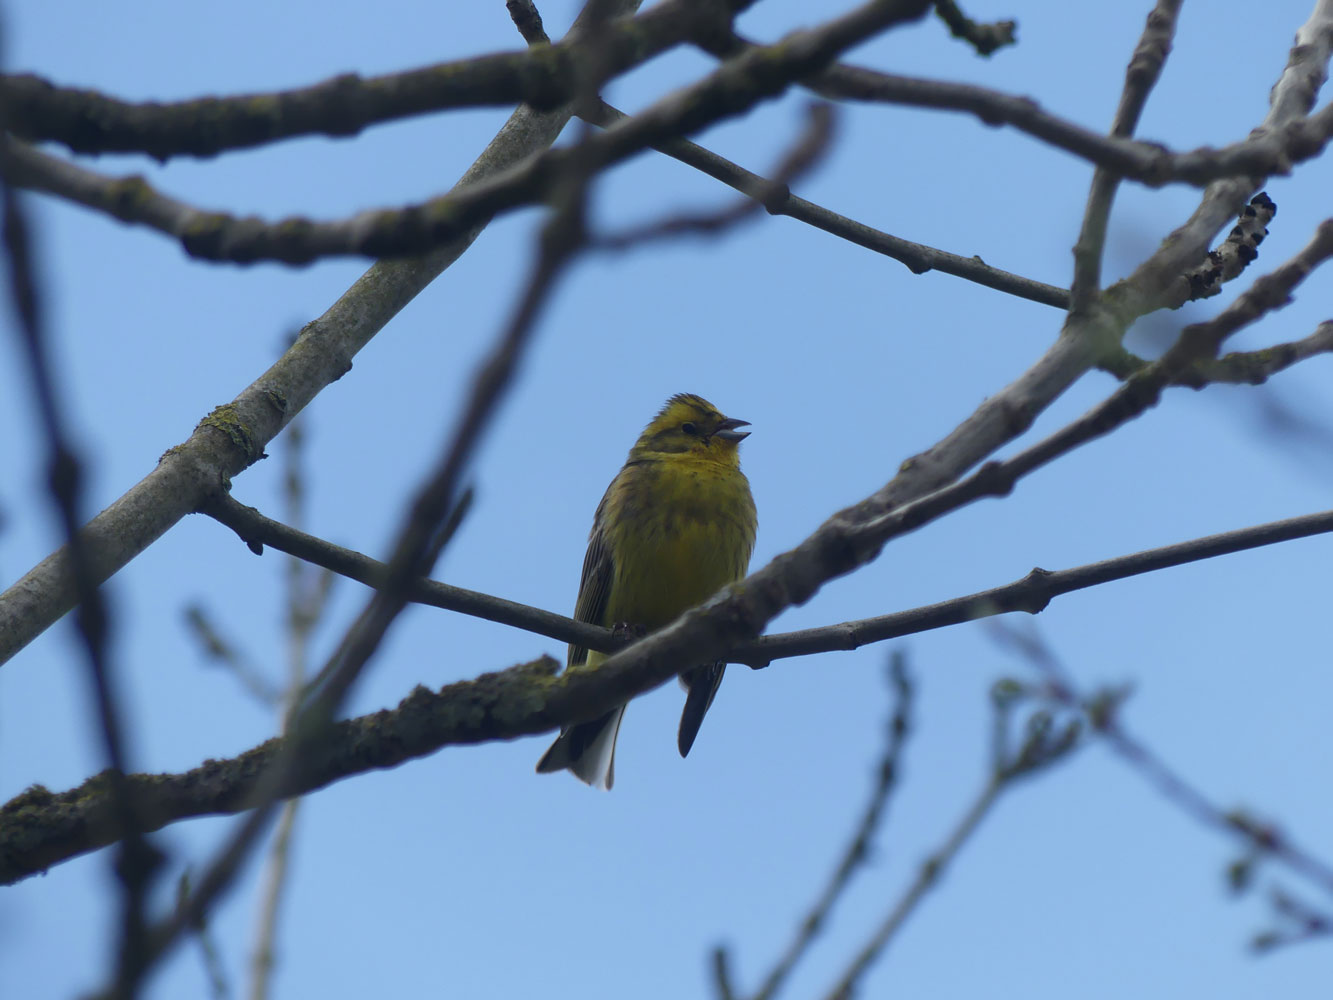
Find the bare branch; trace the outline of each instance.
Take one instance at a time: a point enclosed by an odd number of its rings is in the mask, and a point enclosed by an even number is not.
[[[971,85],[893,75],[841,62],[799,82],[821,97],[971,112],[987,125],[1008,124],[1122,177],[1153,187],[1180,182],[1202,187],[1222,179],[1250,175],[1249,187],[1235,197],[1242,198],[1259,186],[1266,175],[1289,173],[1294,164],[1319,156],[1333,136],[1333,105],[1306,119],[1327,61],[1331,29],[1320,20],[1326,16],[1316,13],[1301,31],[1286,71],[1273,92],[1277,99],[1263,125],[1248,138],[1219,148],[1209,147],[1174,152],[1161,144],[1104,136],[1044,111],[1036,101]],[[704,36],[701,47],[720,58],[730,58],[757,47],[737,34]]]
[[[762,190],[730,207],[714,213],[675,215],[664,220],[616,233],[604,234],[593,239],[592,247],[604,250],[620,250],[644,243],[686,235],[715,235],[726,231],[771,206],[779,206],[791,197],[789,185],[814,169],[825,157],[832,143],[835,120],[833,107],[826,103],[812,103],[808,106],[805,130],[776,168],[772,180],[761,179]]]
[[[422,254],[452,241],[501,212],[549,198],[558,179],[567,175],[574,161],[594,172],[635,155],[660,140],[685,134],[740,113],[787,90],[796,79],[822,69],[843,50],[903,22],[923,16],[928,0],[873,0],[854,11],[766,48],[757,49],[727,62],[703,80],[655,103],[642,113],[582,142],[578,148],[548,150],[501,174],[405,209],[364,211],[346,220],[323,222],[294,217],[274,223],[193,209],[172,216],[168,227],[188,254],[203,259],[249,263],[265,259],[300,265],[322,257],[352,255],[383,257]],[[143,196],[142,183],[132,185],[136,196]]]
[[[67,542],[70,578],[65,582],[80,602],[77,627],[88,668],[102,750],[109,766],[108,779],[114,821],[121,844],[114,870],[121,887],[120,934],[114,978],[118,985],[135,979],[146,960],[145,906],[162,856],[145,838],[136,802],[125,778],[128,762],[123,718],[110,660],[108,616],[88,549],[79,532],[83,494],[83,467],[70,439],[46,340],[45,317],[37,276],[32,234],[18,193],[14,186],[9,158],[0,150],[0,208],[3,212],[3,238],[8,266],[6,275],[16,320],[15,328],[27,361],[37,409],[49,456],[48,488]],[[0,101],[0,124],[7,127],[9,109]]]
[[[1333,321],[1325,321],[1318,326],[1314,332],[1298,341],[1281,343],[1261,350],[1230,353],[1214,361],[1202,361],[1188,369],[1177,378],[1176,383],[1198,389],[1213,383],[1240,383],[1252,385],[1262,385],[1269,377],[1313,356],[1333,352]]]
[[[203,98],[172,103],[123,101],[89,90],[59,87],[33,75],[0,77],[0,101],[7,109],[11,133],[27,140],[60,142],[76,153],[142,152],[161,160],[182,155],[206,157],[304,135],[354,136],[370,125],[448,109],[525,104],[537,111],[551,111],[573,100],[588,53],[585,38],[573,31],[563,42],[367,78],[347,73],[313,86],[272,93]],[[683,42],[712,20],[688,0],[667,0],[640,16],[623,18],[608,26],[607,36],[599,45],[609,74],[616,74]]]
[[[1055,572],[1036,568],[1022,578],[1008,584],[936,604],[882,616],[809,629],[763,636],[729,653],[729,660],[760,668],[778,659],[824,652],[853,650],[868,644],[1011,612],[1041,613],[1053,598],[1070,592],[1202,560],[1333,531],[1333,510],[1213,535]]]
[[[1147,23],[1129,63],[1120,100],[1110,131],[1111,137],[1126,138],[1133,134],[1149,94],[1159,78],[1162,67],[1170,51],[1182,0],[1159,0],[1147,17]],[[1110,210],[1121,177],[1100,166],[1094,173],[1079,237],[1074,249],[1074,273],[1071,288],[1071,310],[1085,310],[1100,290],[1101,262]]]
[[[228,494],[221,494],[203,511],[231,529],[252,548],[267,545],[371,587],[380,587],[387,573],[387,565],[362,554],[309,535],[265,517],[253,508],[242,505]],[[610,630],[493,596],[430,580],[417,580],[409,587],[409,599],[417,603],[459,612],[603,652],[618,648]]]
[[[1024,298],[1063,309],[1067,308],[1068,294],[1066,290],[989,266],[976,257],[965,257],[902,239],[872,228],[789,193],[785,200],[765,196],[772,182],[688,140],[676,138],[654,143],[652,148],[691,166],[752,198],[760,198],[769,214],[791,217],[905,264],[916,275],[936,270]],[[629,116],[602,102],[582,114],[586,120],[608,127]]]
[[[868,802],[850,840],[828,884],[801,923],[795,936],[754,995],[753,1000],[772,1000],[816,937],[823,929],[829,915],[856,873],[869,859],[872,841],[882,824],[888,799],[897,785],[900,761],[904,744],[911,730],[911,713],[914,689],[906,668],[905,655],[899,650],[891,655],[887,675],[894,692],[894,706],[888,723],[884,751],[876,771],[877,778]]]
[[[1016,26],[1015,21],[1009,20],[990,23],[978,22],[967,17],[953,0],[935,0],[936,13],[949,27],[952,35],[965,41],[974,47],[979,55],[989,56],[999,49],[1017,43],[1014,34]]]
[[[1262,185],[1266,169],[1254,164],[1250,176],[1236,176],[1210,184],[1193,215],[1164,240],[1158,250],[1129,276],[1108,289],[1102,297],[1105,308],[1129,321],[1159,308],[1175,308],[1191,299],[1193,291],[1189,275],[1203,257],[1203,249],[1223,224],[1241,211],[1244,201]],[[1333,2],[1317,0],[1313,12],[1298,31],[1285,68],[1270,93],[1270,109],[1248,143],[1270,147],[1283,146],[1288,135],[1308,135],[1310,130],[1333,130],[1333,103],[1311,118],[1306,117],[1327,74],[1327,64],[1333,51]],[[1285,171],[1291,162],[1279,161],[1275,166]]]
[[[168,451],[149,475],[85,526],[81,535],[87,546],[92,577],[98,584],[124,566],[184,516],[200,508],[228,481],[262,456],[264,446],[322,389],[346,373],[355,354],[408,302],[462,254],[485,226],[485,219],[453,241],[420,259],[376,263],[322,316],[305,327],[291,350],[233,401],[204,418],[188,440]],[[0,595],[0,664],[6,661],[76,604],[77,596],[70,583],[69,552],[62,547]],[[554,141],[570,116],[569,109],[539,113],[522,106],[510,118],[456,186],[465,187],[502,171]],[[634,10],[638,0],[620,0],[620,10]]]
[[[1273,858],[1333,896],[1333,867],[1298,845],[1271,824],[1258,820],[1243,810],[1221,808],[1171,768],[1145,744],[1128,732],[1119,719],[1123,692],[1106,692],[1094,697],[1081,694],[1066,667],[1035,629],[1016,630],[998,621],[991,626],[992,634],[1051,681],[1038,693],[1071,710],[1081,712],[1087,718],[1091,732],[1165,798],[1202,825],[1243,840],[1247,846],[1265,856]]]
[[[827,994],[828,1000],[851,1000],[859,982],[873,963],[881,957],[900,929],[930,891],[937,886],[944,873],[974,834],[1001,796],[1017,782],[1068,758],[1071,752],[1080,746],[1078,728],[1072,724],[1055,729],[1049,716],[1037,711],[1027,719],[1019,745],[1009,755],[995,761],[990,777],[940,846],[921,864],[912,882],[890,910],[881,925],[854,957],[836,984]],[[1012,704],[1008,698],[993,696],[992,703],[997,729],[1009,727]]]

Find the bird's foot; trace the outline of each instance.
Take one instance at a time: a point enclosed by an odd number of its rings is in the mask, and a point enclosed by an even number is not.
[[[613,639],[623,646],[647,636],[647,628],[642,624],[622,622],[617,622],[612,627]]]

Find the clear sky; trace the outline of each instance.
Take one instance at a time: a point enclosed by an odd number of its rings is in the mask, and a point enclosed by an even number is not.
[[[322,789],[302,804],[278,943],[275,996],[710,997],[709,949],[727,943],[741,991],[754,990],[827,877],[871,786],[889,704],[882,646],[730,671],[688,761],[674,749],[681,694],[673,684],[636,701],[625,718],[613,793],[532,771],[549,737],[452,750]],[[763,217],[729,235],[584,258],[564,281],[471,472],[478,502],[435,573],[442,580],[568,614],[594,506],[642,426],[672,392],[697,392],[754,427],[741,452],[761,516],[755,567],[799,542],[832,512],[869,494],[1035,360],[1059,331],[1060,313],[941,274],[913,275],[899,264],[788,219]],[[1096,745],[1006,797],[867,979],[866,996],[1063,998],[1312,996],[1327,988],[1327,943],[1254,958],[1245,943],[1274,922],[1264,891],[1280,884],[1325,907],[1333,904],[1273,867],[1260,869],[1257,894],[1230,899],[1222,876],[1238,845],[1194,823]],[[1083,685],[1132,684],[1124,723],[1221,806],[1246,805],[1333,859],[1328,602],[1333,541],[1323,537],[1201,563],[1058,598],[1034,624]],[[1030,477],[1007,499],[986,501],[889,545],[878,561],[774,622],[783,630],[896,611],[1051,570],[1327,507],[1333,472],[1326,439],[1271,419],[1291,412],[1326,430],[1333,359],[1322,357],[1257,389],[1174,390],[1144,419]],[[121,495],[214,406],[230,400],[272,362],[292,329],[325,310],[367,263],[239,267],[193,262],[163,237],[32,197],[63,402],[89,464],[89,515]],[[377,74],[521,45],[501,3],[40,3],[6,4],[5,60],[11,68],[137,100],[297,87],[345,71]],[[399,315],[307,410],[311,532],[383,556],[412,489],[449,433],[472,375],[522,286],[540,211],[498,219],[467,254]],[[952,113],[848,106],[829,161],[796,192],[882,230],[1065,286],[1091,167],[1019,134]],[[283,676],[282,557],[255,557],[222,526],[192,515],[106,585],[135,770],[176,772],[245,750],[274,734],[275,715],[204,658],[182,617],[198,601],[268,677]],[[901,781],[872,860],[785,995],[821,997],[975,795],[987,771],[987,692],[996,678],[1033,676],[978,623],[903,641],[920,692]],[[238,213],[327,217],[429,197],[453,183],[507,115],[487,109],[424,117],[343,140],[304,139],[206,161],[100,157],[96,169],[144,175],[181,199]],[[1149,3],[977,2],[969,14],[1018,19],[1020,44],[983,60],[931,19],[856,50],[853,60],[895,72],[967,81],[1023,95],[1094,129],[1108,124]],[[1259,120],[1310,0],[1186,3],[1174,51],[1139,133],[1181,149],[1241,140]],[[0,997],[69,997],[103,981],[117,902],[108,851],[0,891]],[[0,669],[0,798],[36,783],[65,790],[102,767],[82,657],[66,620]],[[354,714],[394,705],[409,693],[562,650],[552,639],[418,607],[401,617],[351,700]],[[0,343],[0,578],[15,580],[59,541],[42,493],[42,450],[16,338]],[[682,165],[648,154],[611,171],[594,189],[594,220],[606,229],[732,201],[734,194]],[[1195,189],[1127,186],[1112,215],[1107,274],[1123,275],[1198,203]],[[1329,212],[1327,159],[1267,186],[1280,209],[1253,275],[1286,260]],[[768,170],[796,136],[807,97],[796,92],[699,139],[750,169]],[[211,924],[235,996],[242,995],[253,935],[261,866],[253,865]],[[171,857],[156,903],[164,907],[183,868],[200,866],[233,826],[230,818],[177,823],[154,839]],[[708,58],[678,50],[613,85],[607,97],[629,111],[710,68]],[[1247,348],[1306,336],[1328,313],[1327,276],[1237,343]],[[282,439],[233,485],[236,498],[279,517]],[[152,997],[206,996],[200,950],[191,941],[152,980]],[[1081,380],[1038,421],[1032,435],[1049,433],[1113,389],[1100,373]],[[808,21],[812,5],[765,0],[740,25],[766,41]],[[325,657],[366,597],[359,584],[339,582],[312,655]],[[1214,316],[1235,290],[1132,331],[1131,346],[1147,351],[1188,321]],[[553,36],[567,28],[574,2],[542,5]]]

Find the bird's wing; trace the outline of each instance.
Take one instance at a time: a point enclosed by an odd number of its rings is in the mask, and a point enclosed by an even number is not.
[[[576,620],[604,626],[608,624],[604,620],[614,574],[614,566],[603,522],[602,511],[600,506],[585,557],[574,614]],[[567,666],[573,666],[585,663],[588,655],[588,648],[571,644],[568,649]]]

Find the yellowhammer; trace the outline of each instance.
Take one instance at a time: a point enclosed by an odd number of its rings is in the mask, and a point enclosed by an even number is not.
[[[737,430],[749,422],[723,416],[711,403],[694,394],[674,395],[642,433],[597,508],[584,561],[574,618],[606,627],[627,626],[652,630],[662,627],[746,573],[755,538],[757,518],[747,479],[739,469],[738,445],[750,432]],[[539,773],[568,769],[585,783],[613,787],[614,755],[617,734],[625,709],[623,705],[598,719],[566,727],[536,766]],[[680,753],[687,756],[723,676],[725,661],[688,668],[679,677],[688,693],[677,736]],[[592,668],[605,659],[604,654],[570,645],[567,668]]]

